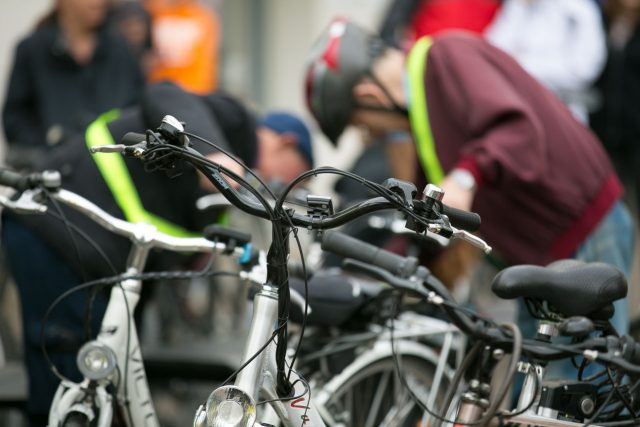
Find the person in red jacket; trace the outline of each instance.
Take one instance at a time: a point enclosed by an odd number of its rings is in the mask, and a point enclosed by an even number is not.
[[[415,41],[426,35],[433,36],[445,31],[453,29],[467,30],[481,35],[487,26],[491,23],[499,9],[501,4],[501,0],[394,0],[389,5],[380,28],[380,35],[383,40],[393,46],[405,49],[412,46]]]
[[[310,56],[306,77],[306,93],[308,107],[326,136],[335,143],[348,124],[364,127],[371,133],[394,141],[413,140],[417,155],[407,155],[406,143],[387,144],[390,151],[403,150],[403,155],[388,156],[396,161],[391,170],[418,183],[431,182],[445,189],[445,203],[455,207],[478,212],[483,220],[480,231],[503,261],[512,264],[546,264],[558,259],[572,257],[586,261],[605,261],[616,266],[629,277],[633,253],[633,222],[621,199],[622,187],[603,148],[594,134],[576,120],[559,100],[524,71],[511,57],[474,35],[460,32],[441,33],[436,39],[420,38],[408,54],[388,46],[378,37],[343,19],[332,22],[316,43]],[[617,303],[614,325],[622,334],[628,329],[628,311],[624,300]],[[407,174],[408,162],[417,163],[416,173]]]

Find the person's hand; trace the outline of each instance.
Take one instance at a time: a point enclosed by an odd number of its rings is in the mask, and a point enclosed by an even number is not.
[[[443,202],[448,206],[467,211],[470,211],[475,193],[475,189],[470,187],[471,186],[461,184],[459,180],[451,174],[448,174],[440,184],[439,187],[444,190]]]
[[[241,176],[245,175],[245,170],[242,166],[232,159],[226,155],[222,153],[213,153],[205,156],[210,160],[223,166],[237,174]],[[215,187],[203,174],[199,172],[199,178],[201,187],[208,191],[215,192],[219,191]],[[233,187],[237,188],[239,184],[233,180],[229,178],[228,180]]]

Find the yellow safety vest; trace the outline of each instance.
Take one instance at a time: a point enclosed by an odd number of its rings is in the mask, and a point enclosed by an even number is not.
[[[145,210],[134,185],[131,176],[121,155],[92,155],[103,178],[127,221],[134,223],[144,222],[155,226],[161,232],[178,237],[190,237],[199,236],[199,234],[191,232],[181,227],[155,215]],[[119,117],[120,111],[112,110],[98,117],[87,129],[85,137],[88,148],[99,146],[115,144],[107,124]]]
[[[414,45],[409,53],[407,60],[407,66],[410,95],[409,117],[417,148],[418,158],[429,182],[436,184],[440,183],[444,177],[444,173],[437,156],[434,139],[431,130],[428,113],[424,80],[428,53],[433,41],[430,37],[421,37]]]

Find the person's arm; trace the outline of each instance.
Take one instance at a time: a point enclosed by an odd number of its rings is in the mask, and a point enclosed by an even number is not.
[[[36,146],[45,144],[40,133],[40,124],[37,118],[36,105],[36,100],[33,75],[29,64],[27,43],[23,41],[16,48],[14,63],[9,80],[3,111],[3,122],[6,139],[9,144],[15,144]]]
[[[439,92],[437,97],[442,100],[444,105],[429,108],[440,108],[468,135],[468,139],[456,155],[458,162],[453,169],[464,169],[474,176],[476,187],[489,186],[496,188],[505,188],[515,181],[531,181],[544,172],[546,166],[545,155],[547,147],[542,127],[531,105],[516,90],[518,82],[513,80],[513,75],[508,76],[496,67],[502,58],[494,56],[491,48],[481,41],[469,38],[460,37],[455,39],[441,40],[439,47],[437,41],[431,49],[427,71],[427,82],[438,81],[427,90]],[[469,209],[475,191],[461,189],[448,175],[444,181],[446,201],[463,209]],[[447,141],[436,141],[439,150],[447,150]],[[458,203],[451,202],[459,199]]]
[[[415,175],[416,169],[414,166],[416,163],[416,152],[413,139],[410,133],[400,133],[394,137],[391,141],[387,140],[385,146],[385,150],[391,171],[392,176],[398,179],[412,182],[415,181]]]

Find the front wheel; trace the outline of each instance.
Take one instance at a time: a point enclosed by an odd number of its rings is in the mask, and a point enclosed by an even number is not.
[[[407,426],[428,425],[423,423],[428,417],[412,397],[407,387],[408,386],[423,403],[428,401],[434,376],[435,367],[433,363],[415,356],[399,355],[400,371],[405,381],[398,376],[395,360],[391,357],[380,359],[361,369],[340,385],[325,404],[328,413],[332,414],[336,423],[342,426]],[[440,398],[447,386],[446,381],[435,391]],[[435,399],[436,404],[442,403]]]

